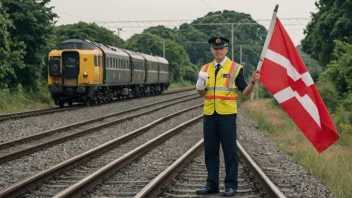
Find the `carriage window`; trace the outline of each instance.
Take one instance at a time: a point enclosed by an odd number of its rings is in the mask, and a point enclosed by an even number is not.
[[[98,60],[97,62],[97,56],[94,56],[94,65],[96,68],[97,65]]]
[[[101,58],[103,57],[99,56],[98,57],[98,66],[102,66],[101,65],[102,60],[101,62],[102,59]]]

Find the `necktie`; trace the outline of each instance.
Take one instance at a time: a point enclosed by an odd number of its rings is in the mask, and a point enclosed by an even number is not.
[[[216,77],[218,72],[221,67],[221,66],[222,65],[218,64],[217,63],[215,73],[215,77]]]

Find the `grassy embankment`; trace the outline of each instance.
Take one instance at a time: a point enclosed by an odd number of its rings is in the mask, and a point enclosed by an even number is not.
[[[7,89],[4,89],[0,90],[0,114],[23,111],[41,109],[53,107],[55,106],[53,101],[50,96],[50,94],[48,91],[47,86],[42,85],[40,89],[34,92],[35,91],[26,91],[20,87],[15,90],[16,91],[11,91]]]
[[[339,140],[322,153],[318,153],[309,141],[290,118],[273,99],[264,99],[262,100],[247,100],[242,105],[257,122],[258,122],[260,131],[277,143],[278,147],[299,163],[324,185],[330,189],[336,197],[341,198],[352,197],[352,128],[348,123],[344,123],[342,118],[349,115],[350,116],[348,112],[338,111],[337,115],[333,115],[335,125],[338,129],[340,136]]]

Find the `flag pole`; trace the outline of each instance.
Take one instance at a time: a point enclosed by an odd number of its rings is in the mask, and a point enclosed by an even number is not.
[[[268,32],[266,37],[264,45],[262,51],[257,67],[256,71],[258,72],[260,71],[266,54],[268,49],[268,46],[270,42],[274,28],[276,21],[276,17],[279,5],[277,4],[275,7],[272,17]],[[259,98],[259,87],[258,82],[255,86],[250,98],[251,100],[255,98],[256,95],[256,98]]]
[[[266,38],[262,51],[259,62],[258,63],[257,67],[257,71],[260,71],[265,57],[266,53],[268,49],[268,46],[270,42],[273,32],[276,21],[276,17],[279,5],[277,4],[275,7],[272,17],[268,32]]]

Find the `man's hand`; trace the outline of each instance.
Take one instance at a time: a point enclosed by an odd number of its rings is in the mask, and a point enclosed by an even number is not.
[[[199,78],[202,78],[205,82],[208,78],[208,73],[206,72],[201,71],[199,74]]]
[[[197,90],[204,90],[206,87],[206,82],[208,78],[208,73],[206,72],[202,72],[202,70],[199,74],[199,78],[198,78],[196,86]]]
[[[260,78],[260,72],[258,71],[254,71],[256,72],[253,72],[251,80],[253,82],[258,82]]]

